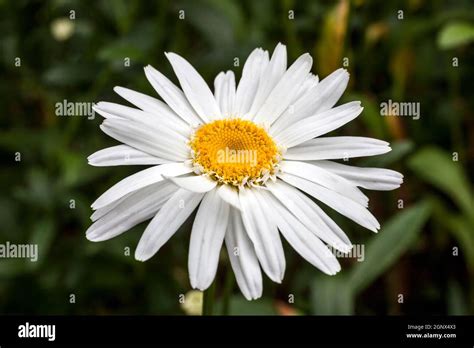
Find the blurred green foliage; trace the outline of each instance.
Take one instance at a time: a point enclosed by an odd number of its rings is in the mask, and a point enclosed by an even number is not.
[[[233,66],[235,56],[242,62],[253,48],[260,46],[271,51],[278,41],[287,44],[290,61],[308,50],[315,58],[313,72],[323,78],[346,61],[352,78],[343,100],[361,100],[365,109],[361,116],[335,133],[339,134],[370,136],[391,141],[393,150],[389,155],[350,161],[357,165],[389,167],[405,173],[405,184],[394,192],[369,192],[371,209],[383,226],[377,236],[329,211],[355,244],[365,244],[365,261],[341,258],[342,270],[336,277],[325,276],[304,261],[286,245],[287,271],[282,286],[265,281],[263,299],[247,303],[235,287],[231,288],[230,314],[474,314],[474,224],[473,193],[474,145],[474,63],[474,5],[471,0],[343,1],[247,1],[189,0],[145,2],[125,1],[1,1],[0,6],[0,70],[0,108],[1,112],[0,151],[2,155],[0,210],[0,242],[38,243],[40,256],[36,264],[22,259],[0,259],[0,313],[89,314],[180,314],[179,295],[190,291],[186,267],[190,220],[149,263],[134,261],[133,252],[144,224],[110,241],[96,244],[85,240],[84,232],[90,224],[90,203],[108,187],[139,168],[91,168],[85,157],[99,149],[116,143],[100,132],[98,118],[55,116],[55,103],[65,100],[95,102],[102,100],[122,102],[111,89],[118,84],[155,96],[141,68],[149,63],[176,81],[163,53],[172,50],[184,56],[202,73],[209,85],[220,70],[234,69],[238,76],[242,68]],[[420,102],[422,118],[380,116],[380,103],[386,100]],[[221,307],[227,265],[223,256],[217,280],[218,309]],[[75,303],[70,303],[70,294],[75,294]]]

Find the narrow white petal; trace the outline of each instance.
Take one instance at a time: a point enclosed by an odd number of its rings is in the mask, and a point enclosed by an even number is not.
[[[328,110],[333,107],[344,91],[347,85],[349,79],[349,75],[345,69],[338,69],[330,75],[314,86],[309,90],[299,99],[294,103],[293,107],[287,109],[283,115],[271,126],[271,135],[276,135],[291,125],[298,121],[324,111]]]
[[[182,91],[167,78],[156,69],[149,65],[144,70],[147,78],[150,83],[157,92],[173,111],[189,124],[195,126],[203,122],[196,113]]]
[[[239,117],[244,117],[248,112],[252,104],[262,75],[269,61],[268,52],[264,51],[260,48],[256,48],[248,57],[244,65],[241,78],[236,91],[234,106],[233,115]]]
[[[181,177],[168,177],[164,176],[176,185],[184,189],[194,192],[200,193],[204,193],[210,191],[216,187],[217,181],[213,180],[206,176],[202,175],[193,175],[189,176]]]
[[[136,149],[127,145],[118,145],[112,147],[106,148],[98,151],[92,154],[88,157],[88,163],[93,166],[109,166],[132,165],[154,165],[168,163],[169,160],[162,159]]]
[[[231,117],[234,108],[234,104],[236,89],[235,77],[233,71],[227,71],[226,73],[222,72],[218,74],[214,81],[215,93],[215,98],[218,103],[220,109],[222,114],[221,115],[222,118],[227,118]]]
[[[186,174],[192,171],[191,167],[182,163],[168,163],[146,169],[136,173],[122,180],[103,193],[92,205],[92,209],[99,209],[132,192],[165,179],[162,175],[171,176],[176,176]]]
[[[135,258],[140,261],[145,261],[152,257],[171,237],[191,214],[199,204],[204,194],[200,193],[196,193],[182,189],[178,189],[173,195],[162,207],[151,221],[141,237],[135,253]]]
[[[349,198],[366,207],[368,206],[368,199],[354,184],[340,176],[337,175],[329,171],[316,166],[310,163],[295,161],[281,161],[280,164],[282,172],[291,174],[325,187],[331,190]]]
[[[127,198],[140,190],[137,190],[124,196],[114,201],[95,210],[91,216],[90,217],[91,221],[95,222],[96,221],[107,214],[109,212],[121,203]]]
[[[283,180],[307,193],[330,207],[338,212],[364,227],[375,232],[380,228],[380,225],[372,214],[363,206],[347,197],[304,179],[293,175],[284,173],[278,176]]]
[[[227,231],[225,237],[225,242],[230,262],[236,278],[237,283],[243,294],[247,300],[256,299],[261,297],[263,288],[262,281],[262,276],[257,257],[254,250],[254,247],[245,230],[240,211],[234,208],[230,208],[229,222]]]
[[[386,191],[393,190],[399,187],[403,181],[403,175],[395,171],[387,169],[350,166],[330,161],[314,161],[313,164],[325,169],[329,170],[338,175],[339,175],[352,182],[357,186],[372,190],[377,190]]]
[[[138,224],[153,217],[162,206],[176,191],[176,187],[170,183],[163,182],[148,186],[133,193],[122,200],[111,210],[89,227],[86,233],[87,240],[96,241],[103,241],[114,237],[128,230]]]
[[[311,73],[308,73],[308,74],[303,83],[298,89],[298,91],[295,96],[291,104],[289,105],[294,107],[299,100],[300,99],[304,97],[311,92],[313,88],[318,85],[319,81],[319,80],[318,76]],[[288,110],[284,112],[286,113]]]
[[[278,179],[275,183],[267,183],[268,190],[307,228],[319,238],[342,252],[347,252],[352,248],[352,244],[349,239],[339,226],[313,201],[307,196],[294,187]]]
[[[347,86],[349,79],[349,74],[346,70],[341,68],[335,71],[320,82],[317,88],[315,89],[313,94],[315,98],[307,115],[310,115],[319,112],[327,110],[333,107],[337,102],[340,98],[344,92]]]
[[[334,255],[318,237],[304,226],[293,214],[289,211],[271,194],[262,190],[261,195],[261,204],[266,207],[267,211],[275,220],[281,233],[293,248],[304,258],[310,263],[325,273],[332,275],[336,274],[340,269],[339,263]]]
[[[263,269],[269,278],[275,282],[280,283],[283,278],[285,269],[285,259],[281,240],[275,222],[270,220],[265,214],[258,202],[252,189],[245,188],[240,190],[239,197],[242,210],[242,219],[248,235],[253,242],[256,254]]]
[[[180,56],[174,53],[166,53],[166,56],[171,64],[183,90],[188,100],[198,115],[205,121],[217,120],[221,116],[221,112],[213,95],[207,84],[201,76],[190,63]]]
[[[238,193],[237,189],[228,185],[221,185],[218,190],[218,193],[223,200],[235,208],[239,210],[240,210],[239,194]]]
[[[302,84],[311,69],[312,63],[312,57],[308,54],[303,54],[292,64],[271,92],[266,100],[258,111],[253,119],[256,122],[271,125],[288,107],[298,92],[298,88],[294,87]]]
[[[287,55],[286,46],[278,43],[267,66],[263,73],[263,77],[260,82],[257,89],[252,105],[249,111],[250,115],[255,115],[262,106],[265,101],[273,89],[281,79],[285,72],[287,68]]]
[[[392,150],[387,142],[376,139],[364,137],[338,136],[340,137],[322,137],[309,140],[297,146],[291,148],[284,154],[284,158],[294,160],[312,160],[335,159],[342,159],[378,155],[386,153]]]
[[[190,133],[190,128],[189,124],[177,115],[168,105],[157,99],[152,97],[123,87],[117,86],[113,90],[122,97],[142,110],[155,116],[158,117],[159,123],[165,123],[169,127]]]
[[[137,149],[155,156],[161,158],[172,161],[183,161],[190,158],[189,149],[186,144],[188,139],[165,131],[157,128],[147,127],[140,123],[121,119],[105,119],[103,123],[100,127],[102,131],[111,137],[121,142]]]
[[[356,118],[361,113],[363,109],[360,105],[360,102],[350,102],[320,113],[314,116],[302,120],[290,126],[279,134],[274,136],[274,138],[278,143],[282,144],[288,148],[295,146],[311,139],[327,133],[338,128]]]
[[[221,199],[215,189],[205,194],[202,200],[194,221],[192,229],[190,242],[188,264],[190,282],[192,287],[203,291],[210,286],[215,277],[218,265],[220,250],[221,250],[228,224],[229,210],[229,205]]]
[[[136,123],[141,124],[145,127],[150,127],[154,129],[157,129],[188,138],[191,133],[191,128],[184,121],[180,119],[170,111],[168,112],[162,112],[158,115],[145,111],[118,104],[106,102],[100,102],[92,108],[106,119],[117,119],[130,120]]]

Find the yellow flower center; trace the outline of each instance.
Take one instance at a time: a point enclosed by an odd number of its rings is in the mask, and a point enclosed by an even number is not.
[[[190,142],[193,158],[194,167],[200,173],[207,174],[212,178],[222,183],[238,186],[249,185],[262,185],[276,173],[278,163],[280,159],[280,153],[275,143],[265,130],[251,121],[239,119],[225,119],[206,124],[197,129]]]

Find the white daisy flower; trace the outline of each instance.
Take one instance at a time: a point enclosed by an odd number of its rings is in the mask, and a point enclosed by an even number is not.
[[[221,72],[214,80],[214,94],[200,75],[185,59],[174,53],[166,53],[182,88],[178,87],[152,66],[145,67],[146,76],[163,101],[122,87],[115,87],[115,91],[136,108],[105,102],[98,103],[93,109],[105,118],[101,128],[105,133],[123,144],[98,151],[89,157],[89,163],[95,166],[154,165],[122,180],[101,195],[92,205],[94,223],[87,231],[87,238],[92,241],[103,241],[117,236],[143,221],[151,219],[137,246],[134,257],[141,262],[150,259],[172,236],[196,208],[197,212],[191,232],[188,265],[190,282],[193,288],[204,290],[210,286],[216,274],[221,249],[224,241],[239,288],[247,299],[258,299],[262,294],[262,269],[271,280],[280,283],[285,275],[285,259],[280,234],[305,259],[326,274],[335,275],[341,268],[328,246],[346,253],[353,247],[345,232],[309,197],[313,198],[375,233],[381,227],[368,208],[368,199],[360,189],[391,190],[401,186],[402,175],[392,170],[349,166],[331,160],[383,154],[391,150],[387,142],[363,137],[321,137],[356,118],[363,110],[359,102],[351,102],[334,107],[347,86],[349,75],[345,69],[339,69],[321,81],[311,73],[312,57],[304,53],[287,69],[286,47],[278,43],[270,59],[268,51],[258,48],[251,53],[245,63],[240,81],[237,86],[233,71]]]

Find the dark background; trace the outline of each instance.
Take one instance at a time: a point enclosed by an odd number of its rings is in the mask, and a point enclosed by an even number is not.
[[[109,186],[140,168],[136,167],[93,168],[87,165],[87,155],[116,143],[99,131],[100,115],[91,120],[86,117],[56,117],[55,104],[65,100],[73,102],[123,101],[111,91],[116,84],[156,96],[144,77],[143,66],[150,64],[177,82],[163,53],[170,50],[184,56],[198,69],[210,85],[221,70],[233,69],[239,77],[245,57],[257,46],[271,51],[278,41],[287,45],[290,62],[306,51],[314,56],[313,72],[323,78],[348,60],[351,81],[342,101],[361,100],[365,110],[361,116],[334,134],[368,136],[391,141],[393,151],[387,155],[350,161],[354,164],[392,168],[405,174],[405,182],[400,189],[390,192],[368,192],[371,209],[383,226],[376,236],[344,218],[329,212],[354,242],[365,246],[365,260],[341,259],[342,271],[335,277],[325,276],[307,263],[286,245],[287,271],[282,286],[265,280],[263,298],[248,303],[229,280],[227,263],[224,253],[218,270],[216,314],[220,312],[224,289],[231,289],[230,314],[474,314],[474,249],[473,168],[474,164],[473,79],[474,4],[471,0],[449,1],[269,1],[25,1],[0,1],[0,150],[1,156],[0,243],[39,243],[39,259],[36,263],[20,259],[0,259],[0,314],[185,314],[178,297],[190,290],[186,266],[189,237],[189,222],[147,263],[136,262],[132,255],[145,224],[102,244],[87,241],[84,234],[90,223],[90,204]],[[380,116],[380,103],[389,100],[421,103],[421,118]],[[240,59],[240,67],[233,66],[235,56]],[[123,65],[126,57],[130,58],[130,66]],[[185,19],[178,18],[182,9]],[[124,255],[128,246],[131,256]],[[76,19],[70,19],[72,9]]]

